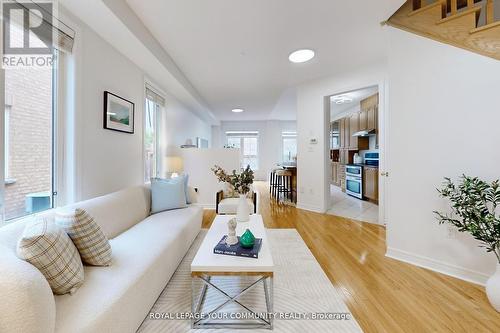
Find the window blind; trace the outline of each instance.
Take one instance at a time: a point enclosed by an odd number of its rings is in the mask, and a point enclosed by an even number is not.
[[[255,137],[259,135],[259,132],[257,131],[227,131],[226,134],[226,136],[243,137],[248,137],[255,136]]]
[[[146,85],[146,98],[164,107],[166,102],[164,97],[163,97],[152,88],[150,86]]]
[[[12,4],[18,9],[23,10],[23,16],[10,15],[10,19],[19,26],[24,27],[24,20],[29,16],[29,22],[43,22],[40,26],[36,28],[36,36],[47,45],[67,53],[72,53],[75,36],[75,31],[69,26],[54,16],[49,7],[42,3],[37,3],[33,1],[16,1]],[[7,19],[6,14],[4,12],[4,19]]]

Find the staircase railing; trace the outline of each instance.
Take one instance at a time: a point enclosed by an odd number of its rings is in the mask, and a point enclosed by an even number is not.
[[[471,9],[477,6],[477,4],[484,6],[485,14],[485,25],[491,24],[495,22],[495,0],[411,0],[413,12],[430,5],[437,3],[441,3],[443,10],[443,18],[459,14],[460,10],[465,9]]]

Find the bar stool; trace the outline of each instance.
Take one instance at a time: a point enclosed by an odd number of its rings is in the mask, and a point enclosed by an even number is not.
[[[274,196],[274,192],[276,183],[276,179],[275,170],[273,170],[270,172],[269,181],[269,192],[270,196]]]
[[[284,169],[277,169],[279,170],[275,170],[276,178],[277,178],[276,195],[277,200],[280,201],[280,194],[282,193],[284,194],[283,198],[284,200],[285,196],[291,200],[293,195],[292,192],[292,177],[293,175],[291,171]]]

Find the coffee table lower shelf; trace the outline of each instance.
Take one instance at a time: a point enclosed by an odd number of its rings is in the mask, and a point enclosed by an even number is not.
[[[264,290],[266,309],[268,314],[273,314],[273,272],[191,272],[192,284],[192,312],[195,318],[191,320],[191,325],[193,329],[225,329],[229,328],[236,329],[273,329],[273,316],[262,317],[237,299],[257,286],[262,285]],[[253,276],[257,279],[244,288],[240,290],[238,294],[232,296],[222,289],[211,282],[211,278],[216,276]],[[212,322],[210,315],[215,313],[230,303],[235,303],[242,307],[257,318],[254,322],[250,322],[246,319],[242,321],[233,320]],[[207,294],[208,288],[211,288],[227,299],[207,313],[201,313],[202,305]],[[202,281],[201,293],[196,297],[198,293],[196,280]]]

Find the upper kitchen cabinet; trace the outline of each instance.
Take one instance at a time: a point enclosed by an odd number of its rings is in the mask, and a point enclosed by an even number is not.
[[[361,113],[355,113],[346,118],[349,125],[349,147],[348,145],[349,150],[364,150],[369,149],[369,141],[368,137],[362,137],[353,135],[361,130],[359,129],[360,123],[360,117]]]
[[[361,110],[360,115],[360,126],[359,131],[364,131],[377,130],[378,126],[378,115],[379,93],[371,96],[365,99],[360,102],[360,106]]]
[[[335,121],[330,123],[330,148],[333,149],[339,149],[340,147],[340,121]]]
[[[354,133],[358,132],[359,124],[359,113],[354,113],[348,118],[349,120],[349,140],[350,140],[348,149],[358,149],[358,139],[357,137],[353,137]]]
[[[339,132],[340,144],[340,148],[349,148],[350,144],[350,140],[349,119],[347,118],[343,118],[339,120]]]

